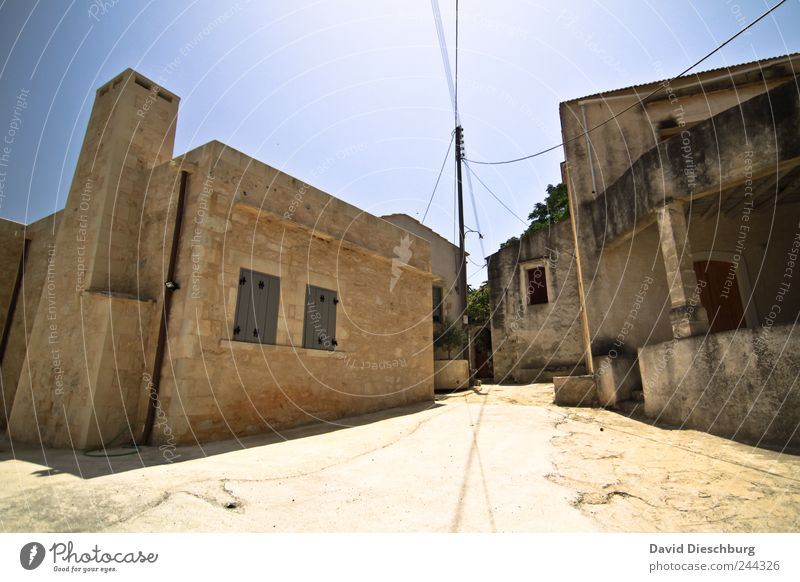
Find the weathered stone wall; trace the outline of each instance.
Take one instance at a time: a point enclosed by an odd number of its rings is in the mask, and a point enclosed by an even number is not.
[[[446,321],[461,323],[465,308],[461,301],[458,289],[458,275],[460,260],[460,249],[432,230],[408,215],[402,214],[393,214],[380,217],[422,238],[431,244],[431,269],[434,276],[433,285],[442,287],[443,296],[443,316]],[[436,360],[449,360],[447,350],[439,347],[434,347],[434,356]],[[451,350],[453,358],[458,355]]]
[[[226,438],[346,416],[433,398],[430,247],[426,241],[411,235],[412,256],[399,269],[392,288],[394,249],[408,233],[214,141],[184,156],[185,166],[196,168],[189,179],[185,225],[175,276],[182,288],[174,293],[167,354],[162,374],[160,406],[164,414],[157,419],[155,437],[159,444]],[[276,346],[231,341],[239,275],[242,267],[277,276],[281,279]],[[336,334],[338,346],[333,352],[302,348],[307,284],[333,289],[339,293]]]
[[[459,297],[457,276],[459,268],[460,254],[459,248],[432,230],[406,214],[393,214],[380,217],[387,221],[400,227],[422,238],[431,244],[431,270],[435,278],[433,284],[443,287],[444,301],[444,318],[452,321],[460,321],[465,308],[461,303]]]
[[[26,374],[21,374],[9,423],[9,433],[13,439],[82,449],[113,440],[131,429],[130,416],[137,405],[146,342],[141,337],[150,327],[154,303],[150,300],[138,301],[136,247],[147,174],[152,166],[171,159],[178,99],[129,69],[98,90],[66,205],[59,224],[54,246],[47,248],[41,297],[28,344]]]
[[[631,165],[661,141],[659,126],[668,119],[682,116],[684,123],[690,125],[713,116],[791,79],[800,64],[800,57],[780,57],[759,63],[735,66],[723,70],[706,72],[680,79],[665,87],[660,82],[656,82],[565,102],[560,105],[562,134],[566,142],[565,149],[576,196],[579,203],[591,202],[630,169]],[[591,148],[593,152],[596,192],[593,191],[587,139],[570,139],[618,114],[615,119],[591,132]],[[644,107],[637,105],[621,113],[660,86],[661,90],[648,99]],[[669,72],[654,68],[654,78],[669,78]]]
[[[534,380],[549,381],[554,373],[583,373],[583,346],[571,224],[564,220],[548,230],[539,231],[512,243],[489,257],[489,275],[493,360],[495,381],[529,382]],[[548,285],[548,304],[527,305],[527,298],[523,291],[522,267],[526,262],[539,260],[546,266]]]
[[[0,332],[5,324],[12,297],[16,274],[18,270],[20,258],[23,249],[24,239],[24,225],[8,220],[0,219],[0,267],[4,276],[0,281]]]
[[[732,331],[671,341],[643,348],[638,354],[645,397],[645,411],[648,416],[668,424],[705,431],[721,436],[750,443],[792,448],[797,451],[800,447],[800,387],[797,381],[800,368],[800,343],[796,326],[788,325],[764,329]]]
[[[0,404],[0,427],[4,428],[7,424],[8,414],[13,403],[26,354],[26,349],[39,306],[46,272],[48,249],[53,245],[61,215],[61,211],[27,226],[18,225],[18,238],[3,244],[4,248],[15,248],[17,240],[29,239],[29,245],[24,273],[17,303],[9,332],[8,342],[2,368],[2,384],[3,398]],[[12,284],[14,275],[18,266],[19,254],[16,259],[16,266],[9,255],[4,260],[3,271],[6,275],[6,281],[10,280]],[[22,246],[17,250],[22,253]]]

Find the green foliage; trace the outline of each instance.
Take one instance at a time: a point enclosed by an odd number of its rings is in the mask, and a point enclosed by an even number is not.
[[[544,230],[569,217],[569,212],[567,186],[563,182],[556,185],[549,184],[546,188],[547,194],[543,202],[536,203],[533,210],[528,217],[531,223],[521,236],[524,237],[540,230]],[[517,237],[512,237],[505,242],[501,244],[499,248],[504,248],[520,239]]]
[[[456,324],[446,319],[434,327],[434,345],[438,348],[445,349],[448,353],[448,359],[451,359],[451,350],[455,348],[459,349],[465,346],[467,339],[465,331],[460,324]]]
[[[467,307],[468,318],[471,324],[484,324],[489,321],[490,313],[489,291],[488,282],[484,281],[477,289],[470,287],[468,288]]]

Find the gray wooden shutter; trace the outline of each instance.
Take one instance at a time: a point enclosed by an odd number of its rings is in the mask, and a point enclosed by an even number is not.
[[[280,293],[280,280],[276,277],[245,269],[240,269],[239,290],[234,322],[233,336],[234,340],[256,343],[276,343],[278,306]]]
[[[278,312],[280,293],[280,278],[268,275],[268,294],[265,312],[265,324],[263,330],[263,334],[262,343],[275,344],[277,335]]]
[[[334,291],[310,285],[307,286],[303,346],[310,349],[321,349],[333,351],[336,346],[336,310],[338,302],[338,294]]]
[[[251,293],[253,298],[252,305],[252,318],[248,317],[249,328],[249,341],[257,343],[263,342],[263,336],[266,326],[266,314],[269,285],[266,275],[251,271],[252,277],[251,283],[252,287]]]
[[[249,341],[247,332],[248,326],[247,321],[247,317],[251,300],[251,287],[250,282],[252,278],[249,270],[245,269],[240,269],[240,276],[238,284],[238,292],[237,303],[234,322],[233,339],[241,341]]]

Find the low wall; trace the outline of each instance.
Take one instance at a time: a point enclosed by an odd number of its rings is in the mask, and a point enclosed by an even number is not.
[[[777,326],[767,329],[745,329],[669,341],[639,349],[639,362],[645,399],[645,412],[650,417],[666,423],[699,430],[740,441],[783,448],[800,449],[800,383],[797,378],[800,371],[800,333],[789,326]]]
[[[444,390],[464,388],[469,387],[469,364],[467,360],[434,360],[434,388],[437,390]]]
[[[594,361],[596,373],[595,377],[597,389],[597,398],[600,406],[612,407],[617,406],[619,403],[630,399],[633,390],[640,388],[641,384],[638,365],[636,358],[625,354],[621,354],[614,357],[610,356],[595,356]]]

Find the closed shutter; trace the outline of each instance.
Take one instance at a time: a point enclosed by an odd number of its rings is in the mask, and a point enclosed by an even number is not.
[[[239,290],[234,322],[233,339],[240,341],[256,343],[275,343],[277,332],[277,314],[280,291],[280,280],[276,277],[241,268],[239,282]]]
[[[303,347],[311,349],[320,349],[333,351],[337,344],[335,331],[336,327],[336,312],[338,301],[338,294],[334,291],[310,285],[307,288]]]

